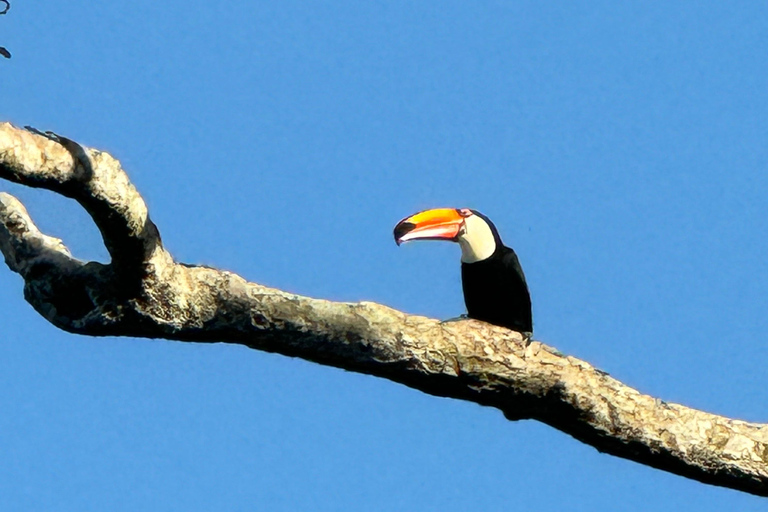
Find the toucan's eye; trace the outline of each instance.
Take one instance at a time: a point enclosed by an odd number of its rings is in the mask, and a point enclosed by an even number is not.
[[[464,209],[458,209],[457,211],[462,217],[466,217],[465,218],[470,216],[474,214],[473,213],[470,209],[462,208]]]

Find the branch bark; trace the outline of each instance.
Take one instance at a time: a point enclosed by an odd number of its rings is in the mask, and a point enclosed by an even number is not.
[[[25,278],[25,299],[51,323],[69,332],[97,336],[130,336],[200,342],[229,342],[386,378],[434,395],[461,399],[500,409],[509,420],[533,419],[546,423],[601,451],[707,483],[768,497],[768,426],[730,419],[655,399],[627,386],[585,362],[509,330],[473,320],[446,323],[404,313],[371,302],[337,303],[295,295],[258,285],[226,271],[177,263],[165,249],[145,204],[116,159],[103,152],[84,147],[64,137],[0,123],[0,178],[32,187],[45,188],[76,200],[87,210],[98,227],[113,261],[108,265],[74,259],[61,241],[39,232],[19,200],[0,192],[0,248],[10,269]]]

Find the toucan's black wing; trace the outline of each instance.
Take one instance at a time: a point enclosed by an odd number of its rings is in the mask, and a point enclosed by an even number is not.
[[[521,332],[532,332],[532,318],[530,297],[522,269],[516,254],[511,248],[502,246],[489,258],[478,263],[462,263],[462,282],[466,307],[469,317],[505,327]]]

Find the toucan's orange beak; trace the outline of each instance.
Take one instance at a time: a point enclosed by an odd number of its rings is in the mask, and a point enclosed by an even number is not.
[[[394,237],[397,244],[412,240],[448,240],[455,241],[464,225],[464,217],[454,208],[440,208],[420,212],[402,220],[396,226],[394,230]]]

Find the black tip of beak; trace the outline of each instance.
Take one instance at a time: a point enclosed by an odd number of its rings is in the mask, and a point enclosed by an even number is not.
[[[401,245],[401,239],[404,235],[413,230],[416,226],[415,224],[408,222],[401,222],[395,227],[394,232],[394,238],[397,245]]]

